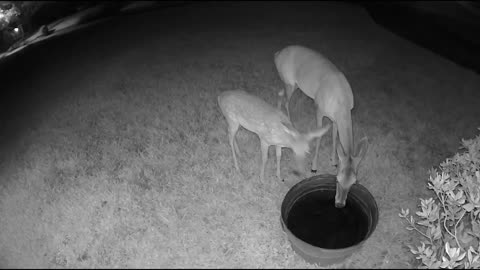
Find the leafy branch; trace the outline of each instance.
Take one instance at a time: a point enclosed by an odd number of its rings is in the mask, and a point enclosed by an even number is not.
[[[415,212],[416,218],[410,214],[409,209],[401,209],[400,217],[408,224],[406,230],[414,231],[422,236],[418,246],[407,245],[420,262],[419,268],[455,268],[476,269],[480,268],[480,135],[470,140],[462,140],[462,146],[466,151],[456,154],[451,158],[446,159],[440,166],[441,173],[431,169],[427,187],[435,192],[435,198],[424,199],[420,198],[420,211]]]

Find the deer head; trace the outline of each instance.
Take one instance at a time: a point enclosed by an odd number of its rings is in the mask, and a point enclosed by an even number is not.
[[[364,137],[357,145],[356,155],[346,155],[343,148],[342,144],[340,142],[337,146],[337,152],[339,159],[338,173],[336,178],[337,180],[335,202],[335,206],[338,208],[343,208],[346,204],[347,197],[351,186],[357,182],[357,178],[358,168],[360,162],[364,157],[368,147],[368,138]]]

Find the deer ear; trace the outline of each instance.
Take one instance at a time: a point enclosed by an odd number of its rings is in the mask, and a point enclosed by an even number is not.
[[[354,167],[356,171],[358,170],[358,166],[361,161],[364,157],[368,149],[368,139],[369,138],[365,137],[361,139],[357,145],[357,153],[355,157],[353,157],[353,159]]]
[[[363,157],[365,154],[367,152],[369,143],[368,144],[368,139],[369,138],[365,137],[358,142],[357,146],[356,157]]]
[[[281,121],[281,124],[284,130],[284,131],[293,136],[295,136],[297,133],[296,134],[295,129],[293,125],[289,122]]]
[[[310,141],[315,138],[320,138],[330,129],[331,125],[332,124],[327,124],[321,128],[313,131],[308,132],[306,135],[308,141]]]
[[[337,145],[337,149],[336,147],[337,154],[339,158],[342,163],[345,163],[347,158],[344,152],[343,146],[342,146],[341,142],[338,142]]]

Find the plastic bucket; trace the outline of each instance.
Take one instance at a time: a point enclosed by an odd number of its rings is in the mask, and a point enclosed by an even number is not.
[[[303,180],[293,186],[285,196],[281,208],[281,223],[295,252],[310,263],[317,263],[321,265],[328,265],[341,262],[360,249],[364,241],[368,239],[375,229],[378,222],[378,208],[374,198],[366,188],[359,184],[354,184],[351,188],[344,208],[337,209],[334,205],[334,200],[336,189],[336,175],[324,174],[326,175],[317,175]]]

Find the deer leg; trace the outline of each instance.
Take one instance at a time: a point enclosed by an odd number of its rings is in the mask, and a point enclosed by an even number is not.
[[[262,161],[260,176],[260,177],[261,182],[265,182],[264,181],[265,168],[268,157],[268,151],[269,145],[263,141],[261,141],[261,145]]]
[[[321,137],[316,139],[316,143],[314,157],[312,161],[312,167],[311,171],[312,173],[316,173],[317,172],[318,158],[318,152],[320,144],[321,139],[323,136]],[[322,119],[323,121],[324,114],[318,110],[317,111],[317,126],[318,128],[322,128],[323,124]]]
[[[240,155],[240,153],[237,142],[235,136],[234,137],[233,141],[235,150],[238,155]],[[237,129],[238,131],[238,128]]]
[[[290,115],[289,109],[289,105],[291,97],[292,96],[295,89],[295,85],[293,85],[285,84],[286,100],[285,106],[287,111],[287,115],[290,120],[291,120]]]
[[[279,181],[285,181],[281,179],[280,173],[280,169],[281,155],[282,155],[281,150],[281,146],[278,146],[277,144],[276,148],[276,152],[277,168],[277,177]]]
[[[279,97],[277,103],[277,109],[282,110],[282,103],[284,94],[284,90],[283,90],[278,93]]]
[[[281,110],[282,104],[283,103],[286,91],[286,88],[283,88],[285,89],[281,89],[278,93],[279,98],[278,96],[277,108],[280,110]]]
[[[235,168],[239,171],[240,171],[237,160],[235,150],[239,151],[238,150],[238,146],[236,144],[235,135],[239,128],[239,124],[237,123],[229,123],[229,129],[228,127],[229,133],[229,139],[233,156]]]
[[[338,126],[336,122],[335,121],[331,121],[333,122],[332,133],[332,141],[333,145],[332,152],[331,156],[330,163],[332,166],[337,166],[338,162],[338,158],[336,150],[337,146],[337,142]]]

